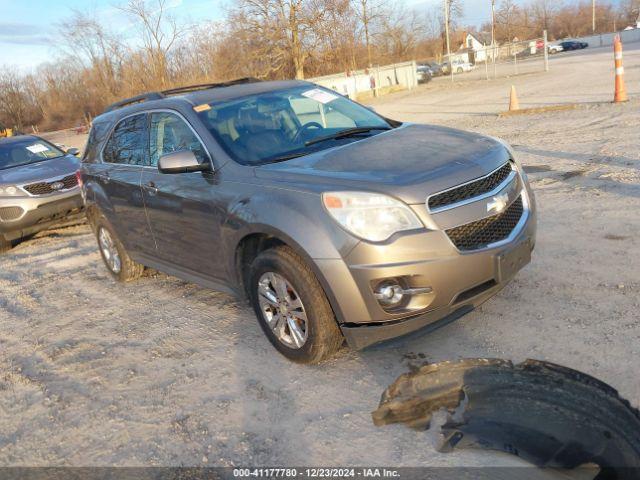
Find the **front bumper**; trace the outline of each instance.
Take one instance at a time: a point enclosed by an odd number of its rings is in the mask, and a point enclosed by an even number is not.
[[[22,209],[19,215],[12,214],[8,217],[0,217],[0,236],[8,241],[16,240],[58,224],[79,219],[83,214],[83,201],[78,187],[67,192],[35,197],[8,197],[0,199],[0,208]]]
[[[470,311],[500,291],[528,261],[535,244],[536,224],[535,207],[531,191],[526,188],[530,202],[526,217],[507,242],[496,246],[468,252],[460,252],[453,245],[444,230],[428,230],[424,232],[399,236],[392,243],[379,245],[363,242],[354,248],[344,260],[315,260],[331,289],[332,304],[344,336],[351,347],[359,349],[378,342],[410,333],[441,320],[445,323]],[[430,287],[433,291],[423,295],[411,311],[407,309],[395,314],[384,310],[374,296],[374,287],[381,279],[409,277],[413,283],[410,287]],[[508,269],[500,259],[506,256],[523,256],[522,251],[527,254]]]

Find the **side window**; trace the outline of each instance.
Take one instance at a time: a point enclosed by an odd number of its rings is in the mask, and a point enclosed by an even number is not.
[[[110,163],[115,163],[141,166],[146,164],[146,114],[139,114],[124,119],[117,125],[107,143],[103,152],[103,161]]]
[[[156,166],[159,158],[163,155],[174,152],[186,150],[191,150],[201,164],[209,161],[204,147],[195,134],[182,118],[175,114],[164,112],[151,113],[150,130],[150,157],[151,165]]]
[[[82,159],[83,162],[92,163],[97,161],[96,157],[99,153],[99,146],[101,145],[109,131],[109,122],[94,122],[89,133],[87,142],[84,149],[84,153]]]

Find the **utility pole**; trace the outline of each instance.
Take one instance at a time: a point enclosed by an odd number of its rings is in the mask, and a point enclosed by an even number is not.
[[[493,56],[492,54],[493,59],[494,79],[496,78],[496,56],[495,33],[495,0],[491,0],[491,16],[492,20],[491,29],[491,37]]]
[[[451,82],[453,82],[453,66],[451,56],[450,48],[449,27],[449,6],[448,4],[449,0],[444,0],[444,14],[445,28],[446,44],[447,56],[449,64]]]
[[[596,29],[596,15],[595,0],[592,0],[592,32],[595,33]]]
[[[549,71],[548,54],[548,44],[547,29],[543,30],[543,39],[544,59],[544,69],[547,73]]]

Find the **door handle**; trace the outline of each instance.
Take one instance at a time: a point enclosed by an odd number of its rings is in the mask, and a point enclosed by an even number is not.
[[[158,191],[158,189],[156,185],[153,181],[148,181],[144,186],[149,192],[150,194],[155,195]]]

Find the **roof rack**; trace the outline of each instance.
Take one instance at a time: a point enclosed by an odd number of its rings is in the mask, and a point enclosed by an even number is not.
[[[214,88],[218,88],[231,86],[241,84],[260,82],[262,80],[252,77],[246,77],[242,78],[236,79],[227,82],[215,83],[200,84],[194,85],[175,88],[161,91],[165,96],[170,95],[185,93],[203,90]]]
[[[105,113],[133,104],[147,101],[163,99],[171,95],[193,92],[214,88],[218,88],[231,86],[241,84],[259,82],[262,80],[252,77],[246,77],[225,82],[217,83],[200,84],[187,86],[164,90],[159,92],[150,92],[116,102],[105,108]]]
[[[125,106],[137,103],[141,103],[146,101],[155,100],[161,99],[166,97],[160,92],[149,92],[151,93],[146,93],[133,97],[116,102],[106,107],[105,112],[109,112]]]

